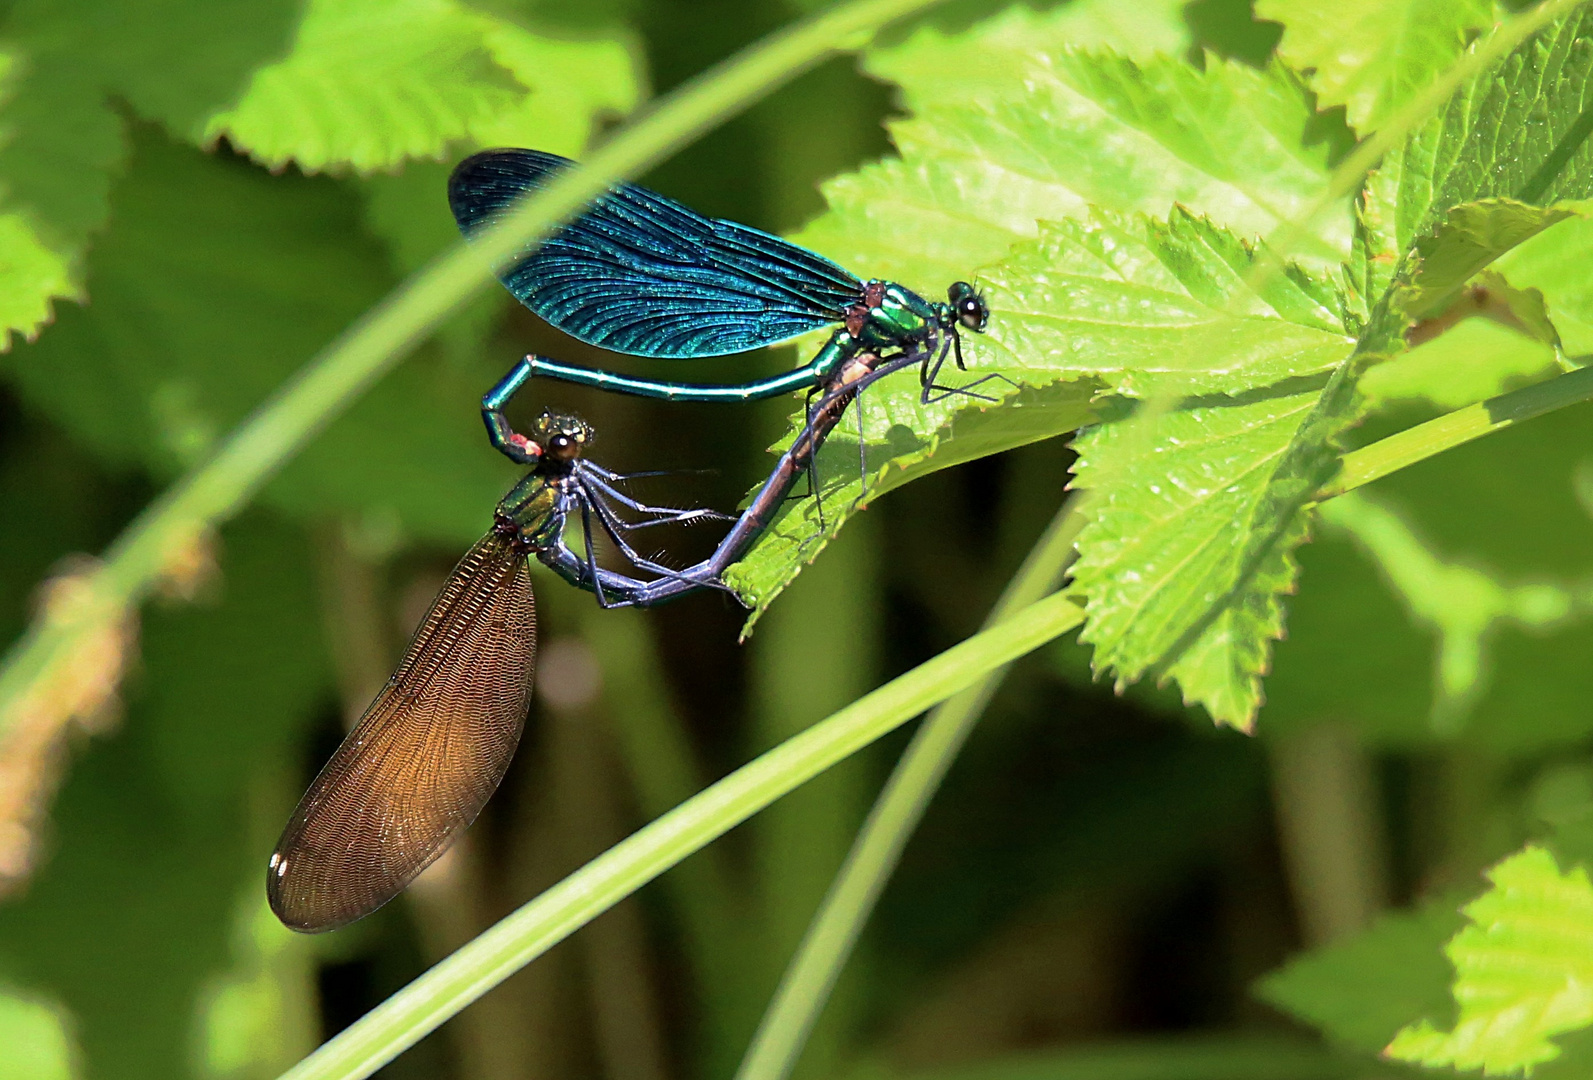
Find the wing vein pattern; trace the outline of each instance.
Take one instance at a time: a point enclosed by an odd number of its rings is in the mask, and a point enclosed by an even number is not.
[[[550,236],[542,247],[501,273],[500,280],[523,304],[557,328],[588,344],[631,355],[664,358],[706,357],[743,352],[784,341],[839,320],[862,293],[857,277],[823,257],[754,228],[704,216],[670,199],[633,184],[621,183],[597,199],[582,215]],[[532,149],[487,150],[462,161],[449,180],[449,200],[460,229],[468,236],[502,215],[522,196],[544,186],[571,161]]]
[[[330,930],[371,913],[406,887],[475,819],[502,779],[518,744],[530,700],[536,647],[535,607],[526,557],[506,538],[490,532],[456,566],[415,634],[396,671],[310,787],[284,830],[267,882],[271,907],[287,925],[305,930]]]

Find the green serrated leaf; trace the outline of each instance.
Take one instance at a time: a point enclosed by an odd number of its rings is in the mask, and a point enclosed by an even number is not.
[[[1466,283],[1502,255],[1556,223],[1574,215],[1567,207],[1538,207],[1507,199],[1489,199],[1452,207],[1436,230],[1417,239],[1415,249],[1420,261],[1400,300],[1411,319],[1421,319],[1441,311],[1455,298]]]
[[[1256,530],[1275,531],[1275,524],[1261,518],[1272,479],[1284,465],[1291,444],[1317,408],[1322,390],[1318,387],[1252,394],[1246,398],[1186,406],[1157,419],[1151,431],[1121,411],[1078,439],[1077,485],[1098,492],[1090,524],[1081,535],[1073,588],[1087,598],[1089,618],[1079,640],[1094,646],[1093,665],[1098,672],[1112,672],[1120,684],[1136,681],[1154,669],[1179,679],[1186,704],[1203,704],[1217,721],[1247,727],[1259,702],[1259,679],[1271,641],[1282,631],[1282,612],[1274,596],[1293,585],[1294,567],[1286,561],[1249,564],[1244,558],[1247,540]],[[1303,524],[1272,548],[1282,556],[1303,538]]]
[[[934,296],[949,282],[1000,260],[1015,243],[1031,241],[982,275],[993,314],[989,335],[968,343],[972,369],[1029,386],[1097,377],[1121,393],[1146,393],[1161,385],[1185,393],[1234,391],[1331,367],[1347,353],[1338,300],[1315,274],[1268,275],[1266,296],[1243,296],[1253,254],[1231,234],[1264,232],[1318,198],[1327,174],[1328,148],[1308,137],[1313,114],[1298,81],[1279,66],[1264,72],[1213,58],[1202,71],[1166,56],[1137,63],[1110,53],[1087,54],[1068,48],[1070,8],[1040,13],[1010,13],[958,36],[924,29],[899,46],[869,54],[866,65],[877,74],[898,79],[920,114],[891,128],[901,155],[832,181],[824,189],[832,208],[796,238],[863,275],[897,279]],[[1349,252],[1351,219],[1348,209],[1325,216],[1311,241],[1313,257],[1335,262]],[[930,443],[947,413],[915,419],[904,393],[898,403],[914,447]],[[754,578],[764,583],[788,580],[788,567]],[[1170,221],[1159,226],[1133,214],[1166,215],[1176,202]]]
[[[1420,1017],[1441,1019],[1452,1011],[1449,984],[1453,971],[1441,952],[1442,946],[1463,924],[1456,899],[1431,902],[1414,911],[1386,914],[1354,938],[1314,949],[1260,980],[1253,989],[1258,998],[1316,1027],[1334,1041],[1362,1052],[1379,1053],[1399,1029]]]
[[[1323,0],[1257,0],[1256,16],[1284,24],[1284,33],[1277,53],[1296,70],[1312,69],[1310,83],[1321,108],[1345,105],[1348,122],[1363,136],[1377,129],[1459,56],[1473,33],[1493,23],[1494,7],[1490,0],[1350,0],[1330,3]]]
[[[108,462],[139,464],[163,478],[194,462],[322,346],[386,293],[392,282],[382,250],[359,230],[359,203],[347,189],[327,179],[270,176],[242,161],[212,158],[147,134],[140,140],[137,163],[115,193],[116,225],[97,245],[88,262],[93,304],[64,310],[55,329],[15,353],[15,377],[25,396]],[[346,513],[385,515],[413,533],[453,543],[476,537],[514,474],[480,440],[476,401],[489,374],[460,372],[435,363],[410,362],[385,379],[293,461],[266,490],[267,501],[303,514]]]
[[[524,98],[525,88],[494,60],[483,34],[495,24],[449,0],[311,0],[287,57],[257,70],[237,105],[211,115],[202,127],[205,140],[224,137],[257,160],[277,169],[291,162],[310,172],[346,165],[361,173],[392,168],[409,158],[441,158],[449,142],[467,137],[477,127],[515,108]]]
[[[994,58],[980,59],[984,46],[976,38],[963,45],[965,71],[982,72],[980,83],[944,100],[933,97],[917,116],[890,127],[901,155],[824,185],[831,209],[796,238],[863,275],[899,279],[930,294],[1000,258],[1012,243],[1035,235],[1035,222],[1082,216],[1088,206],[1164,217],[1175,202],[1240,234],[1264,234],[1317,199],[1326,179],[1327,149],[1307,142],[1312,113],[1297,81],[1280,67],[1264,72],[1213,58],[1203,72],[1170,57],[1139,63],[1113,55],[1037,49],[1024,61],[998,44]],[[1336,263],[1348,250],[1352,221],[1348,208],[1324,215],[1305,252],[1311,259]],[[891,72],[920,71],[926,81],[945,42],[923,33],[890,55]],[[919,65],[913,43],[923,44],[927,61]]]
[[[1412,134],[1402,148],[1384,159],[1383,169],[1398,181],[1396,200],[1391,212],[1399,248],[1405,252],[1438,227],[1453,207],[1486,199],[1508,199],[1539,206],[1593,196],[1593,146],[1586,137],[1585,119],[1593,73],[1593,11],[1581,5],[1568,16],[1531,36],[1502,60],[1465,82],[1431,120]]]
[[[73,281],[69,266],[60,253],[47,247],[22,215],[15,213],[0,214],[0,353],[9,350],[13,332],[30,341],[51,318],[53,301],[61,299],[81,299],[81,293]]]
[[[1081,221],[1044,223],[1038,241],[1015,248],[1010,257],[982,277],[993,314],[986,342],[969,342],[978,372],[997,371],[1032,384],[1039,373],[1054,377],[1100,376],[1115,393],[1130,395],[1234,393],[1328,370],[1347,356],[1351,343],[1338,328],[1328,288],[1300,270],[1268,276],[1265,294],[1252,293],[1247,280],[1257,262],[1254,250],[1230,233],[1178,207],[1168,222],[1097,212]]]
[[[1390,1058],[1422,1064],[1501,1073],[1524,1071],[1560,1056],[1552,1037],[1593,1026],[1593,953],[1586,927],[1593,923],[1593,885],[1581,867],[1562,873],[1550,852],[1531,844],[1488,872],[1491,888],[1463,910],[1471,922],[1444,947],[1457,972],[1452,990],[1460,1011],[1451,1031],[1441,1031],[1429,1020],[1416,1021],[1398,1032],[1385,1051]]]

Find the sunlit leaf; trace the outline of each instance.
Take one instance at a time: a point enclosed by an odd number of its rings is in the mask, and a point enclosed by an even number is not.
[[[1297,70],[1314,69],[1309,81],[1321,108],[1345,105],[1349,124],[1364,135],[1380,127],[1459,56],[1472,33],[1493,23],[1494,5],[1487,0],[1257,0],[1257,17],[1281,22],[1285,30],[1277,52]]]
[[[1136,62],[1114,54],[1072,51],[1068,9],[1037,14],[1013,12],[958,36],[924,28],[900,45],[869,55],[870,70],[903,82],[905,99],[920,111],[890,128],[901,155],[826,184],[831,210],[796,237],[861,274],[900,280],[934,298],[979,267],[993,315],[988,337],[967,342],[973,376],[999,375],[1031,388],[1058,379],[1094,379],[1130,395],[1165,386],[1186,393],[1232,392],[1328,368],[1348,353],[1338,298],[1313,274],[1258,275],[1268,294],[1229,305],[1254,256],[1234,236],[1265,232],[1318,198],[1327,174],[1328,144],[1309,136],[1314,113],[1292,74],[1210,59],[1203,71],[1167,56]],[[1308,240],[1310,265],[1321,266],[1348,254],[1351,218],[1347,208],[1324,215]],[[872,409],[886,393],[903,397],[896,414],[921,446],[946,425],[947,406],[910,413],[906,386],[873,394]],[[790,573],[749,567],[747,580],[787,580]],[[1079,418],[1069,411],[1058,418],[1057,433]],[[1014,243],[1036,240],[999,263]],[[1005,395],[1003,385],[985,383],[982,392]],[[954,52],[956,73],[942,86]]]
[[[1260,681],[1272,642],[1283,630],[1282,592],[1292,591],[1297,568],[1288,553],[1304,539],[1305,522],[1289,519],[1261,559],[1252,561],[1246,549],[1251,536],[1277,534],[1278,522],[1269,519],[1268,486],[1287,465],[1290,446],[1319,404],[1320,386],[1184,408],[1163,416],[1148,430],[1119,414],[1079,438],[1078,486],[1098,489],[1102,496],[1080,541],[1074,588],[1088,599],[1089,619],[1079,639],[1093,646],[1095,669],[1128,683],[1153,672],[1178,679],[1187,704],[1202,704],[1217,721],[1247,727],[1260,703]]]
[[[1417,320],[1441,310],[1470,279],[1508,251],[1574,213],[1569,208],[1532,206],[1509,199],[1488,199],[1451,208],[1442,223],[1433,233],[1420,237],[1415,244],[1420,263],[1402,297],[1402,304],[1410,317]]]
[[[1540,206],[1593,196],[1593,147],[1581,132],[1593,78],[1593,12],[1581,5],[1570,14],[1527,39],[1502,60],[1468,80],[1426,124],[1412,134],[1401,150],[1384,159],[1383,170],[1397,182],[1390,190],[1397,200],[1390,214],[1400,249],[1405,250],[1441,223],[1454,206],[1486,199],[1509,199]]]
[[[1175,202],[1242,235],[1263,235],[1317,198],[1326,179],[1328,147],[1306,139],[1313,114],[1297,81],[1281,68],[1260,72],[1238,63],[1211,59],[1204,72],[1168,57],[1137,62],[1110,54],[1040,49],[1019,58],[998,41],[988,62],[981,60],[983,44],[972,40],[961,47],[969,84],[956,96],[923,95],[930,102],[914,117],[890,125],[900,155],[831,181],[823,187],[831,209],[796,237],[860,274],[897,279],[930,292],[1000,258],[1013,242],[1035,235],[1036,221],[1081,216],[1088,205],[1165,217]],[[888,73],[927,81],[940,77],[948,41],[926,30],[886,56]],[[1306,256],[1335,262],[1349,247],[1350,217],[1347,207],[1322,216]]]
[[[949,376],[952,385],[994,375],[978,391],[1005,398],[1003,407],[966,424],[952,418],[958,409],[972,411],[969,400],[958,397],[922,406],[916,380],[901,374],[869,391],[862,402],[863,430],[872,447],[868,466],[880,479],[869,484],[870,497],[933,469],[1072,430],[1089,420],[1087,402],[1101,391],[1126,395],[1235,393],[1245,388],[1324,373],[1345,357],[1350,343],[1335,328],[1331,292],[1300,270],[1272,277],[1260,296],[1245,288],[1255,253],[1232,235],[1180,210],[1169,222],[1097,212],[1085,220],[1048,223],[1037,241],[1019,247],[984,278],[993,315],[987,334],[966,336],[971,372]],[[787,513],[769,540],[759,546],[730,579],[746,600],[764,605],[845,519],[862,488],[847,486],[825,494],[822,530],[816,505]],[[1076,384],[1072,390],[1030,399],[1026,409],[1012,395],[1014,386],[1041,388],[1058,383]],[[859,480],[857,466],[838,465],[838,483]],[[959,445],[964,431],[981,433],[967,447]],[[832,441],[849,439],[845,422]]]
[[[1463,910],[1470,922],[1444,948],[1456,971],[1452,992],[1460,1012],[1450,1031],[1440,1030],[1431,1020],[1419,1020],[1401,1030],[1386,1048],[1389,1057],[1435,1067],[1445,1065],[1497,1074],[1525,1070],[1559,1056],[1553,1037],[1593,1025],[1593,946],[1586,929],[1593,920],[1593,888],[1584,869],[1577,867],[1563,873],[1548,850],[1531,845],[1489,870],[1490,889]]]
[[[487,22],[451,0],[311,0],[288,56],[257,71],[237,105],[210,116],[203,129],[207,140],[223,136],[258,160],[279,169],[290,161],[311,172],[345,164],[360,172],[391,168],[411,157],[439,158],[450,141],[465,138],[475,127],[503,114],[523,98],[525,88],[495,61],[483,37]]]
[[[1301,270],[1261,277],[1252,250],[1209,224],[1178,213],[1166,227],[1150,223],[1138,237],[1120,224],[1097,222],[1093,231],[1060,225],[1046,243],[1013,253],[1013,286],[1052,306],[1016,318],[1011,349],[1019,356],[1087,362],[1093,354],[1122,357],[1122,367],[1097,360],[1094,366],[1115,393],[1139,396],[1233,395],[1194,400],[1156,422],[1154,434],[1124,420],[1122,411],[1081,438],[1079,484],[1106,494],[1082,538],[1074,588],[1089,599],[1090,620],[1079,639],[1096,647],[1095,667],[1129,683],[1153,670],[1180,680],[1187,702],[1203,704],[1218,720],[1247,726],[1257,705],[1270,642],[1283,629],[1279,593],[1292,588],[1294,571],[1286,553],[1304,537],[1304,524],[1289,519],[1324,466],[1321,451],[1296,452],[1301,426],[1318,412],[1322,382],[1290,382],[1324,374],[1348,358],[1351,342],[1335,329],[1326,289]],[[1100,293],[1053,270],[1093,263],[1104,282]],[[1059,316],[1085,295],[1096,326],[1071,328]],[[1259,296],[1248,289],[1252,279],[1268,282]]]

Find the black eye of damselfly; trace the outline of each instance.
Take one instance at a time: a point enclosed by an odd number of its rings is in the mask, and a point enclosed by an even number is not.
[[[988,310],[982,298],[968,282],[957,281],[948,288],[948,299],[959,323],[963,328],[977,332],[985,330],[988,320]]]
[[[561,462],[570,462],[580,456],[581,448],[581,440],[570,434],[560,433],[552,436],[547,440],[547,447],[549,455],[555,460]]]

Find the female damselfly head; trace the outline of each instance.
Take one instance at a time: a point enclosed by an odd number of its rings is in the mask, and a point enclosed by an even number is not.
[[[541,447],[544,461],[560,465],[570,465],[580,458],[586,449],[595,442],[595,432],[585,421],[574,415],[545,410],[534,423],[532,439]]]
[[[948,287],[948,300],[951,311],[960,326],[971,331],[983,332],[988,324],[989,312],[983,298],[968,282],[958,281]]]

